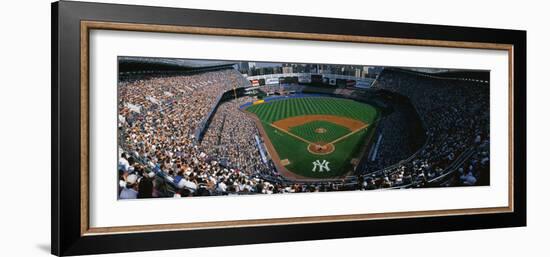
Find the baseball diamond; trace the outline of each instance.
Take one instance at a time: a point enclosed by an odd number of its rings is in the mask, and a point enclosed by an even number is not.
[[[264,131],[266,145],[270,146],[268,151],[275,163],[284,173],[297,175],[296,177],[321,179],[341,177],[353,171],[354,167],[352,160],[360,156],[364,145],[368,143],[366,135],[368,135],[377,118],[378,112],[376,108],[371,105],[352,100],[333,97],[306,97],[283,97],[250,106],[245,109],[248,113],[256,116],[260,122],[260,126]]]

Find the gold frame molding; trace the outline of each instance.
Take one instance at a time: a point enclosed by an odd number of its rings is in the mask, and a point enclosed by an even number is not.
[[[262,226],[334,222],[423,217],[501,213],[514,212],[514,204],[513,123],[514,104],[513,97],[513,45],[509,44],[429,40],[343,35],[254,30],[216,28],[144,24],[90,21],[82,20],[80,24],[80,106],[81,110],[80,115],[80,204],[81,208],[80,221],[80,228],[81,236],[109,234],[183,230]],[[185,34],[270,38],[362,43],[440,47],[503,50],[508,51],[509,81],[509,113],[508,117],[509,127],[509,169],[508,206],[500,207],[439,210],[342,215],[319,216],[245,220],[219,221],[170,224],[163,224],[111,227],[89,227],[89,100],[89,34],[91,30],[115,30],[145,32],[178,33]]]

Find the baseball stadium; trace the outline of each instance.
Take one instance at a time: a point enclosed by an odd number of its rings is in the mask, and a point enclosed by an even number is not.
[[[433,187],[490,186],[489,133],[489,71],[425,68],[410,68],[329,64],[279,63],[241,61],[200,60],[120,56],[118,60],[118,199],[156,198],[290,193],[390,189],[415,189]]]

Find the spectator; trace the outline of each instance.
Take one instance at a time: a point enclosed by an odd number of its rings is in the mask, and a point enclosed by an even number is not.
[[[120,199],[135,199],[138,197],[137,184],[138,177],[135,174],[131,174],[126,177],[126,184],[125,186],[120,193],[119,198]]]

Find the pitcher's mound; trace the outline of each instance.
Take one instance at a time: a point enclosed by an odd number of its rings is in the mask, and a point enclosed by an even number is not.
[[[322,134],[327,132],[328,131],[324,128],[320,127],[321,128],[316,128],[314,131],[315,133]]]
[[[308,145],[308,151],[313,154],[322,155],[324,155],[332,153],[335,149],[334,145],[330,143],[329,144],[319,143],[313,143]]]

